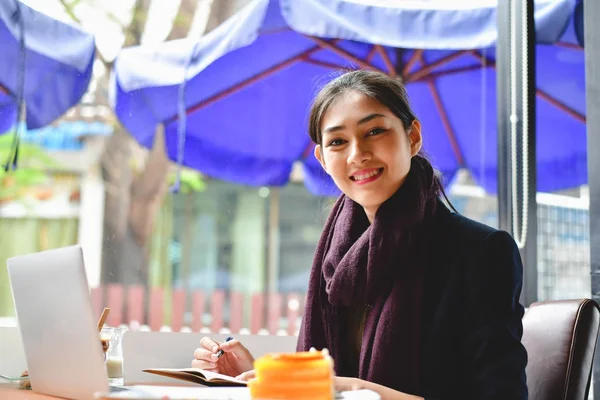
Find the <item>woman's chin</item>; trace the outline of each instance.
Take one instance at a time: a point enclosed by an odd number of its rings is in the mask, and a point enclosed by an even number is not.
[[[375,195],[362,194],[354,196],[348,196],[367,211],[371,211],[374,213],[379,207],[387,198],[383,196]]]

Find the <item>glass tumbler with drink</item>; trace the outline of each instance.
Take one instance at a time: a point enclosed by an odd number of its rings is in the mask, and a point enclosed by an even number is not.
[[[110,383],[115,384],[123,384],[123,363],[122,340],[123,335],[125,332],[125,328],[105,327],[101,331],[100,336],[103,348],[105,348],[105,343],[107,343],[108,348],[105,350],[104,355],[108,378]]]

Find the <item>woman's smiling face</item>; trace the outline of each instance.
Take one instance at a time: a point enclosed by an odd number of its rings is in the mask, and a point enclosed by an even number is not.
[[[419,152],[422,143],[420,124],[415,120],[407,134],[401,120],[382,104],[358,91],[352,90],[339,95],[330,105],[321,120],[320,129],[322,136],[321,146],[315,146],[315,155],[325,170],[332,178],[341,191],[363,207],[371,221],[380,205],[392,196],[401,186],[410,170],[411,158]]]

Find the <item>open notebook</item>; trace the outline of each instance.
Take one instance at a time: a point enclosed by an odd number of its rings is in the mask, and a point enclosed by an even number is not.
[[[157,369],[143,369],[144,372],[150,373],[172,378],[209,386],[246,386],[246,381],[239,380],[232,377],[200,369],[194,368],[173,369],[171,368],[161,368]]]

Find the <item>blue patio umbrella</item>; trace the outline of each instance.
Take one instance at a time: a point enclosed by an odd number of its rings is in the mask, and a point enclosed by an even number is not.
[[[16,122],[19,98],[21,95],[26,106],[26,122],[29,129],[40,128],[54,121],[79,101],[87,89],[91,78],[95,51],[95,42],[93,36],[73,26],[56,20],[31,8],[17,0],[2,0],[0,7],[0,132],[6,131]]]
[[[307,135],[307,111],[316,89],[333,77],[339,68],[366,68],[384,71],[405,80],[416,112],[423,125],[426,149],[447,179],[451,179],[459,168],[469,168],[482,186],[493,193],[496,185],[496,147],[494,45],[496,38],[496,5],[489,2],[467,6],[465,2],[452,9],[446,1],[391,2],[336,0],[255,0],[215,30],[196,41],[191,39],[168,42],[154,48],[138,47],[124,49],[116,60],[112,101],[117,116],[138,142],[147,147],[152,146],[156,124],[164,124],[169,157],[213,177],[250,185],[283,185],[288,181],[293,162],[300,161],[304,164],[305,184],[315,194],[335,194],[337,190],[312,156],[313,147]],[[552,44],[564,33],[574,6],[573,0],[538,0],[535,4],[537,42]],[[563,125],[576,130],[583,124],[563,111],[563,98],[554,96],[569,94],[565,87],[544,92],[551,103],[549,111],[541,109],[540,121],[545,113],[567,121]],[[556,189],[557,184],[572,185],[540,172],[540,189]],[[185,111],[185,136],[178,136],[179,104]],[[541,136],[558,125],[538,124]],[[552,166],[567,162],[565,158],[557,158]]]
[[[17,118],[17,114],[16,99],[9,94],[7,90],[0,89],[0,133],[4,132],[10,128],[15,124]]]

